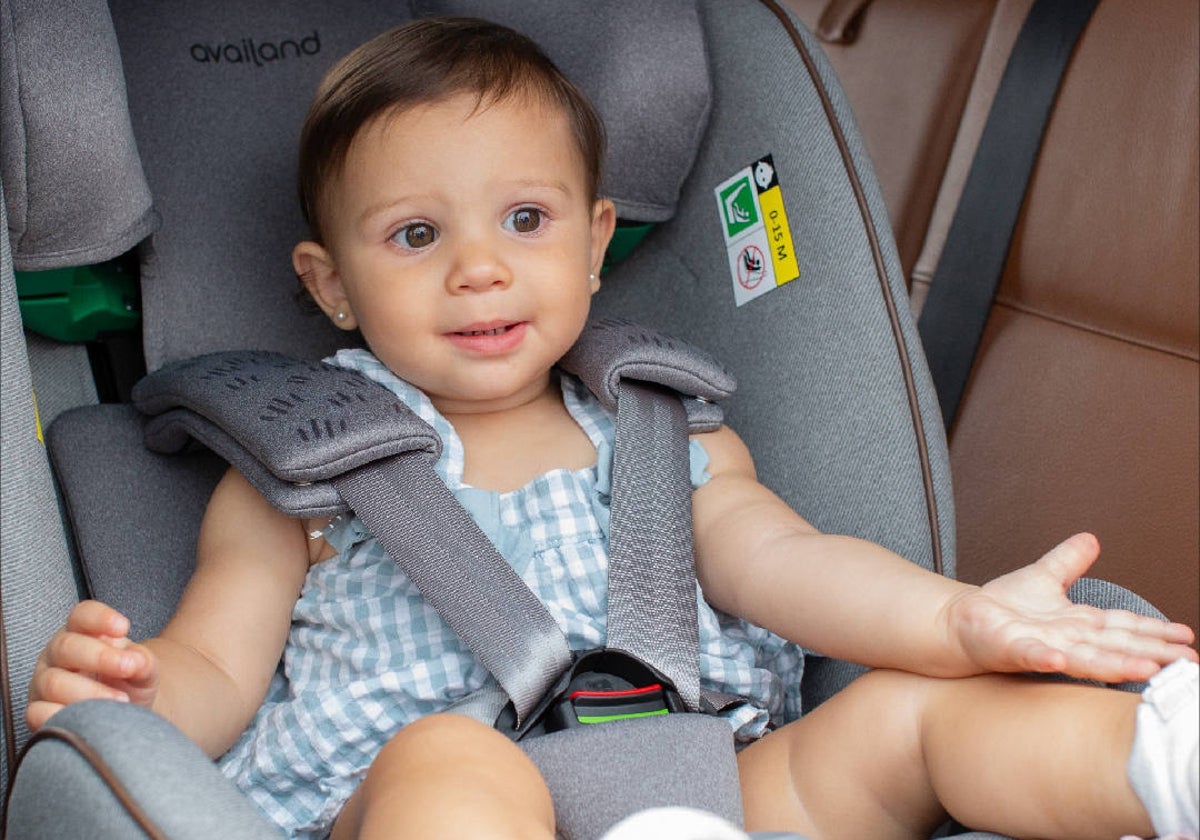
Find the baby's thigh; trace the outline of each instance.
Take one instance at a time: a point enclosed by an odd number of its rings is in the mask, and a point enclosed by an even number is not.
[[[553,808],[548,790],[538,770],[516,744],[490,727],[460,715],[445,713],[427,716],[405,727],[381,750],[335,824],[334,838],[357,836],[373,823],[411,827],[395,836],[549,837],[553,835]]]
[[[938,824],[943,816],[922,769],[920,754],[920,723],[930,680],[899,672],[871,671],[808,714],[742,750],[738,758],[747,830],[789,830],[814,838],[830,836],[910,837]]]

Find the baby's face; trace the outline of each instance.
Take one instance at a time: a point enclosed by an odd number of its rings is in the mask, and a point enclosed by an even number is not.
[[[478,109],[475,97],[466,95],[375,120],[352,143],[341,177],[330,192],[327,246],[352,317],[373,351],[395,373],[424,390],[444,413],[499,410],[539,396],[549,385],[549,370],[581,332],[597,282],[588,277],[597,272],[614,222],[611,202],[595,202],[587,192],[584,169],[563,113],[519,95]]]

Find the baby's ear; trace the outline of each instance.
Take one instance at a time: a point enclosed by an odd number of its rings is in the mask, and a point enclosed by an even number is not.
[[[615,228],[616,220],[615,206],[611,200],[602,197],[594,202],[592,210],[591,237],[591,273],[599,277],[604,257]]]
[[[312,241],[302,241],[294,247],[292,254],[293,267],[305,288],[316,303],[338,328],[348,330],[356,329],[356,320],[331,254],[321,245]]]

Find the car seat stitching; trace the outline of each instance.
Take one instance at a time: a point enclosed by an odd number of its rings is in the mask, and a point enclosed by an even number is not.
[[[760,0],[780,21],[790,36],[813,82],[846,170],[864,224],[894,340],[897,348],[911,417],[914,428],[922,477],[931,541],[933,569],[940,574],[944,574],[943,553],[936,496],[934,490],[932,467],[907,344],[900,324],[895,300],[891,292],[877,229],[871,216],[860,178],[853,162],[847,141],[811,55],[791,19],[775,0]]]
[[[23,165],[19,169],[18,173],[22,180],[20,185],[24,199],[21,214],[19,235],[10,242],[14,262],[21,251],[20,245],[28,232],[31,201],[29,190],[29,178],[30,156],[23,152],[28,149],[27,110],[25,103],[25,88],[21,81],[21,72],[22,64],[20,58],[14,54],[11,61],[13,74],[15,78],[17,94],[17,107],[21,116],[13,121],[20,136],[16,140],[23,151],[21,155]],[[3,10],[7,13],[0,22],[11,41],[10,46],[12,53],[20,53],[24,42],[16,37],[16,24],[12,16],[12,11],[6,3]],[[7,193],[4,200],[10,200]],[[9,218],[10,225],[14,219]]]
[[[15,777],[17,760],[16,739],[16,726],[8,652],[8,643],[4,617],[3,600],[0,596],[0,695],[3,699],[3,735],[5,742],[6,774],[6,790],[10,790]]]

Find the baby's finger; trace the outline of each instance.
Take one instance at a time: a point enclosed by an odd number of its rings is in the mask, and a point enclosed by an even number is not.
[[[103,602],[92,600],[85,600],[76,605],[67,616],[66,630],[91,635],[118,638],[123,637],[129,632],[130,624],[127,618],[121,613]]]
[[[105,699],[128,702],[129,698],[126,693],[111,687],[87,675],[59,668],[45,668],[36,675],[32,685],[33,702],[48,702],[53,704],[64,705],[91,699]]]
[[[94,673],[106,679],[128,679],[135,676],[145,665],[145,654],[138,649],[117,647],[105,640],[74,632],[59,632],[51,639],[46,648],[46,665],[76,671]]]
[[[1067,651],[1069,664],[1064,671],[1067,675],[1106,683],[1139,682],[1149,679],[1160,667],[1155,660],[1137,654],[1108,649],[1102,649],[1087,645],[1081,645]]]
[[[1052,549],[1036,561],[1036,565],[1049,572],[1065,591],[1073,583],[1085,574],[1101,553],[1099,543],[1095,536],[1089,533],[1080,533],[1072,536]]]
[[[1122,610],[1110,610],[1105,612],[1105,623],[1106,627],[1126,630],[1139,635],[1179,645],[1190,645],[1196,634],[1186,625],[1167,621]]]
[[[113,645],[123,656],[131,657],[134,664],[133,669],[122,677],[123,681],[131,688],[144,688],[150,685],[156,684],[158,676],[158,662],[152,650],[126,638],[113,640]]]
[[[38,731],[50,717],[63,707],[63,704],[39,700],[30,702],[26,710],[26,723],[31,731]]]
[[[1160,665],[1167,664],[1181,657],[1195,659],[1195,652],[1185,645],[1153,634],[1170,626],[1159,621],[1130,614],[1126,617],[1112,616],[1118,620],[1107,622],[1099,629],[1091,628],[1085,623],[1061,625],[1057,643],[1064,651],[1069,651],[1074,666],[1101,667],[1107,670],[1105,674],[1079,673],[1074,674],[1111,682],[1111,674],[1117,674],[1117,681],[1146,679],[1156,671]],[[1167,630],[1166,636],[1176,635]]]

